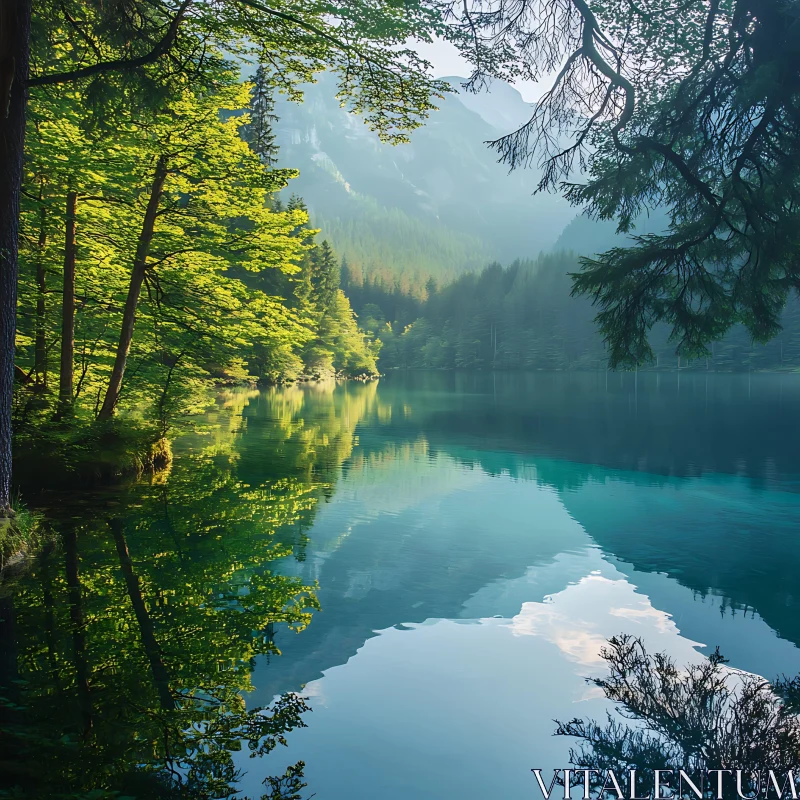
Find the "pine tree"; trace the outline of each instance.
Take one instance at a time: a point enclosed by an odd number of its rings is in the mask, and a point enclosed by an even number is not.
[[[242,127],[242,137],[259,157],[263,165],[267,167],[274,167],[277,162],[278,146],[275,141],[274,127],[279,118],[274,112],[273,88],[268,71],[261,64],[256,72],[248,109],[250,118],[248,123]]]
[[[426,294],[426,298],[429,299],[433,297],[437,293],[438,289],[438,284],[435,278],[431,275],[426,282],[425,286]]]
[[[313,257],[313,282],[315,301],[320,309],[325,310],[330,304],[340,285],[340,272],[335,254],[327,240],[326,239],[317,247]]]

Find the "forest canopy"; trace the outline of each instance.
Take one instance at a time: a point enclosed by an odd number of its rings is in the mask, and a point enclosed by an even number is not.
[[[283,378],[334,371],[374,374],[376,352],[358,331],[348,300],[339,291],[336,258],[324,242],[318,248],[301,200],[283,207],[274,196],[296,173],[276,167],[270,108],[275,91],[301,101],[300,84],[324,69],[336,75],[338,99],[388,142],[401,142],[421,124],[447,86],[431,78],[429,66],[408,43],[431,38],[442,27],[438,8],[426,3],[389,4],[368,0],[340,5],[246,0],[44,3],[33,17],[31,0],[22,0],[0,13],[5,117],[0,118],[0,137],[6,155],[0,175],[0,507],[10,514],[12,408],[14,376],[28,391],[17,398],[22,431],[49,418],[109,422],[120,405],[164,427],[169,416],[190,409],[189,396],[208,379]],[[259,65],[254,88],[240,84],[243,64]]]
[[[678,8],[661,0],[588,4],[583,0],[507,0],[323,3],[178,0],[44,3],[33,19],[27,0],[4,23],[3,44],[16,66],[0,129],[8,156],[0,187],[5,204],[0,226],[0,507],[10,505],[12,377],[18,379],[16,422],[22,439],[49,430],[111,424],[118,409],[162,435],[174,419],[201,408],[203,390],[219,383],[290,380],[323,375],[376,375],[379,352],[384,366],[558,368],[656,363],[671,349],[680,360],[717,359],[733,340],[724,368],[748,368],[759,360],[738,339],[767,341],[789,326],[763,364],[793,364],[795,303],[786,303],[800,282],[797,254],[798,28],[798,0],[708,0]],[[301,102],[303,85],[326,70],[339,100],[386,142],[401,143],[425,121],[452,84],[436,79],[413,45],[436,37],[452,41],[475,68],[466,88],[477,89],[495,79],[551,79],[527,124],[491,144],[507,167],[539,166],[538,190],[557,190],[599,220],[613,220],[621,237],[611,248],[581,260],[529,253],[505,270],[496,265],[443,287],[431,280],[437,260],[487,262],[468,237],[417,243],[418,221],[373,208],[367,240],[356,241],[346,224],[331,227],[355,263],[343,264],[290,186],[297,173],[278,156],[275,95]],[[398,276],[364,270],[374,250],[388,266],[400,249],[418,260],[417,269]],[[594,338],[586,301],[566,307],[569,290],[594,301],[603,341]],[[641,222],[651,212],[665,219],[663,227],[643,234]]]
[[[183,407],[206,379],[267,378],[275,380],[300,375],[306,368],[375,371],[374,359],[357,334],[350,309],[335,307],[338,267],[326,243],[317,246],[301,201],[284,208],[270,199],[293,175],[292,171],[272,169],[243,137],[264,123],[265,110],[257,105],[263,86],[240,83],[236,71],[219,72],[215,92],[185,90],[148,115],[118,113],[113,137],[103,128],[86,132],[81,93],[66,93],[57,107],[41,102],[32,105],[27,182],[23,210],[22,272],[17,362],[45,398],[52,379],[55,344],[60,344],[59,413],[94,410],[101,418],[111,416],[122,397],[128,408],[156,399],[160,416]],[[334,317],[354,337],[349,347],[362,353],[361,363],[341,351],[319,324]],[[49,286],[61,284],[61,308],[54,307]],[[62,229],[66,218],[70,223],[66,262]]]

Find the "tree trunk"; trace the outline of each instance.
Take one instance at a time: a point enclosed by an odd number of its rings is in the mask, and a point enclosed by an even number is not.
[[[112,418],[120,394],[127,359],[130,349],[135,322],[135,316],[155,227],[155,223],[167,173],[167,157],[162,155],[157,162],[153,183],[139,238],[123,315],[122,327],[113,370],[98,419],[105,420]]]
[[[132,604],[140,632],[142,643],[149,661],[153,678],[158,694],[162,710],[172,710],[176,706],[169,688],[168,672],[163,662],[162,651],[155,637],[154,628],[142,596],[138,577],[134,571],[127,544],[122,528],[122,523],[118,520],[112,520],[110,524],[115,542],[120,564],[124,577],[129,597]]]
[[[31,15],[32,0],[0,0],[0,511],[7,511],[10,507],[12,459],[11,455],[12,439],[11,418],[13,394],[18,264],[18,237],[25,125],[26,85],[28,77]]]
[[[36,386],[41,389],[47,389],[47,357],[46,334],[46,276],[44,264],[44,251],[46,243],[46,208],[43,201],[40,210],[40,227],[37,245],[36,280],[37,286],[36,320],[34,368]]]
[[[76,244],[76,227],[77,195],[76,191],[69,191],[66,200],[65,223],[65,245],[63,285],[61,346],[59,390],[59,403],[62,410],[70,407],[73,399],[74,351]]]

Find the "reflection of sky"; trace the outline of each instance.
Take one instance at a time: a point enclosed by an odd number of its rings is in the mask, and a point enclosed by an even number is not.
[[[585,679],[605,672],[600,650],[609,637],[623,631],[642,637],[650,651],[666,651],[682,665],[719,644],[734,666],[771,676],[800,669],[797,648],[777,636],[756,613],[721,616],[718,598],[701,598],[664,574],[642,572],[605,554],[566,509],[561,495],[548,487],[503,475],[493,477],[440,455],[432,460],[422,451],[402,460],[376,461],[345,473],[331,502],[322,507],[312,529],[306,566],[320,582],[323,612],[296,641],[319,643],[305,658],[314,669],[305,690],[313,709],[306,729],[290,734],[290,747],[259,764],[245,760],[244,793],[256,796],[266,770],[274,774],[300,758],[307,763],[308,791],[328,800],[457,798],[467,800],[489,797],[528,798],[535,794],[531,769],[567,766],[569,742],[552,736],[555,718],[602,717],[607,705]],[[610,512],[600,485],[567,500],[591,521],[593,508]],[[358,637],[344,664],[331,659],[331,641]],[[674,487],[650,486],[646,492],[674,491]],[[373,632],[367,623],[383,619]]]
[[[314,711],[308,717],[309,728],[292,734],[289,752],[272,758],[272,772],[285,756],[306,761],[310,788],[326,798],[383,798],[397,800],[455,797],[466,800],[490,797],[526,798],[533,795],[531,768],[567,766],[568,741],[552,737],[553,719],[603,715],[606,705],[584,678],[604,672],[599,653],[607,638],[625,628],[643,636],[654,649],[670,651],[680,662],[698,658],[692,642],[682,637],[667,614],[657,609],[593,549],[542,569],[541,585],[553,584],[563,567],[584,577],[541,599],[525,602],[513,618],[469,620],[437,620],[385,630],[367,642],[347,664],[331,668],[305,688]],[[262,777],[250,762],[248,782]]]

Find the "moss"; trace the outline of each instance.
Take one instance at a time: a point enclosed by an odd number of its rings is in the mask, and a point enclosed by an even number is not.
[[[162,471],[168,469],[172,463],[173,457],[170,441],[166,437],[162,437],[152,443],[148,451],[146,460],[143,465],[144,470]]]
[[[49,535],[44,523],[44,519],[41,514],[28,510],[18,500],[13,510],[13,516],[7,516],[0,519],[0,576],[10,566],[17,562],[20,558],[40,547]]]

